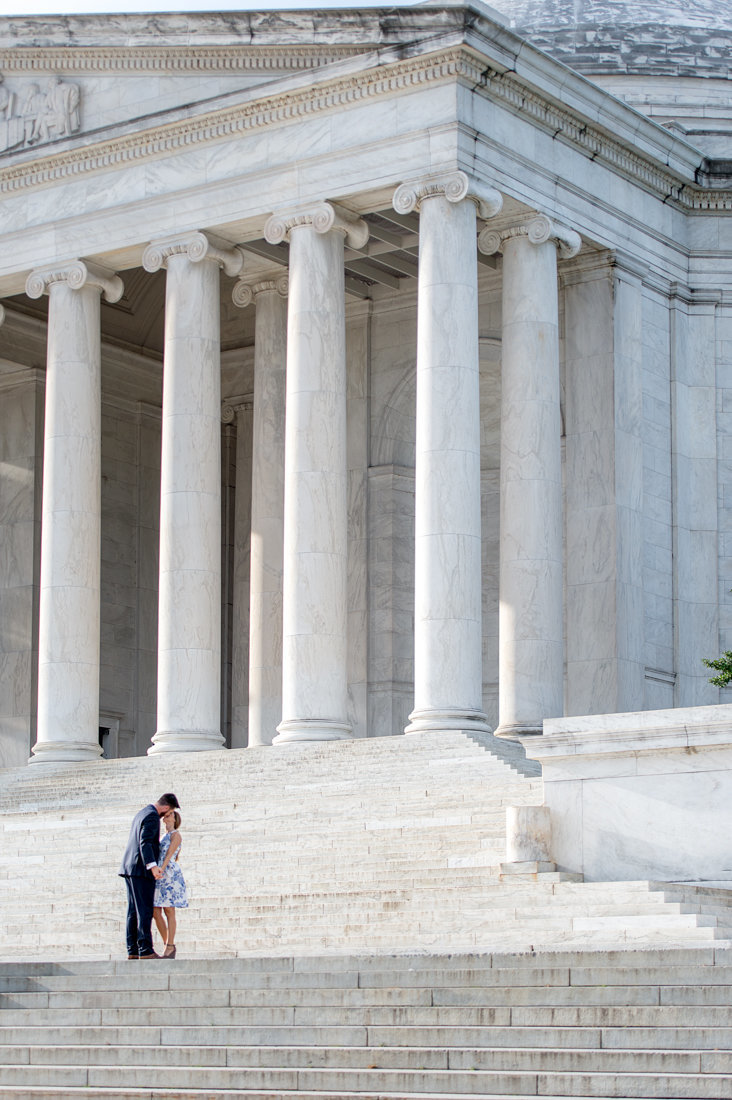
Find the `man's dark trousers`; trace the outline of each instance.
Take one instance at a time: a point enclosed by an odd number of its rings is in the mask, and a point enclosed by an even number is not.
[[[151,874],[144,876],[124,876],[128,899],[126,934],[128,955],[150,955],[153,951],[152,926],[155,882]]]
[[[157,864],[159,853],[160,816],[154,804],[150,804],[138,812],[133,821],[119,873],[124,878],[128,896],[127,929],[127,941],[128,955],[135,956],[151,955],[153,951],[151,924],[153,916],[153,903],[155,888],[155,880],[147,865]]]

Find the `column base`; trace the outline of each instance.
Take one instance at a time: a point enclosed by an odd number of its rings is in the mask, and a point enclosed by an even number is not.
[[[417,734],[427,732],[462,731],[468,733],[473,732],[490,733],[491,729],[486,715],[480,712],[470,712],[454,710],[415,710],[409,716],[409,725],[404,729],[404,734]]]
[[[29,759],[28,764],[43,764],[92,761],[99,760],[102,754],[102,748],[99,744],[92,742],[68,741],[44,741],[36,743],[32,750],[33,755]]]
[[[494,732],[494,736],[505,739],[519,741],[525,737],[543,736],[543,722],[537,723],[508,723],[500,724]]]
[[[152,740],[152,744],[147,751],[147,755],[176,752],[193,752],[225,749],[224,739],[219,730],[197,730],[195,731],[157,731]]]
[[[277,727],[278,733],[271,744],[276,745],[298,742],[313,742],[352,739],[352,729],[348,724],[325,720],[294,720],[282,721]]]

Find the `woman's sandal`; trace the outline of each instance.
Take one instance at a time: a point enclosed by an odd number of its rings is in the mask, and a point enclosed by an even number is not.
[[[163,954],[163,958],[175,958],[176,954],[176,945],[166,946]]]

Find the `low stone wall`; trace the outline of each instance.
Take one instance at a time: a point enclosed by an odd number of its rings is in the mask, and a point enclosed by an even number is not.
[[[551,856],[560,869],[582,872],[589,881],[618,881],[635,879],[728,881],[732,887],[732,706],[712,706],[565,718],[544,721],[544,737],[524,739],[528,756],[542,763],[546,804],[551,814]]]

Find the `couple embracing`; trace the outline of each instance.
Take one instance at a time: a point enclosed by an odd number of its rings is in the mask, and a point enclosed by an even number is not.
[[[177,861],[181,846],[179,802],[174,793],[165,793],[155,802],[143,808],[134,818],[119,874],[124,878],[127,891],[128,903],[126,927],[128,959],[175,958],[176,909],[188,907],[187,893],[183,876]],[[165,944],[164,954],[160,956],[154,951],[152,939],[152,924],[153,916]],[[167,830],[160,841],[160,819]]]

